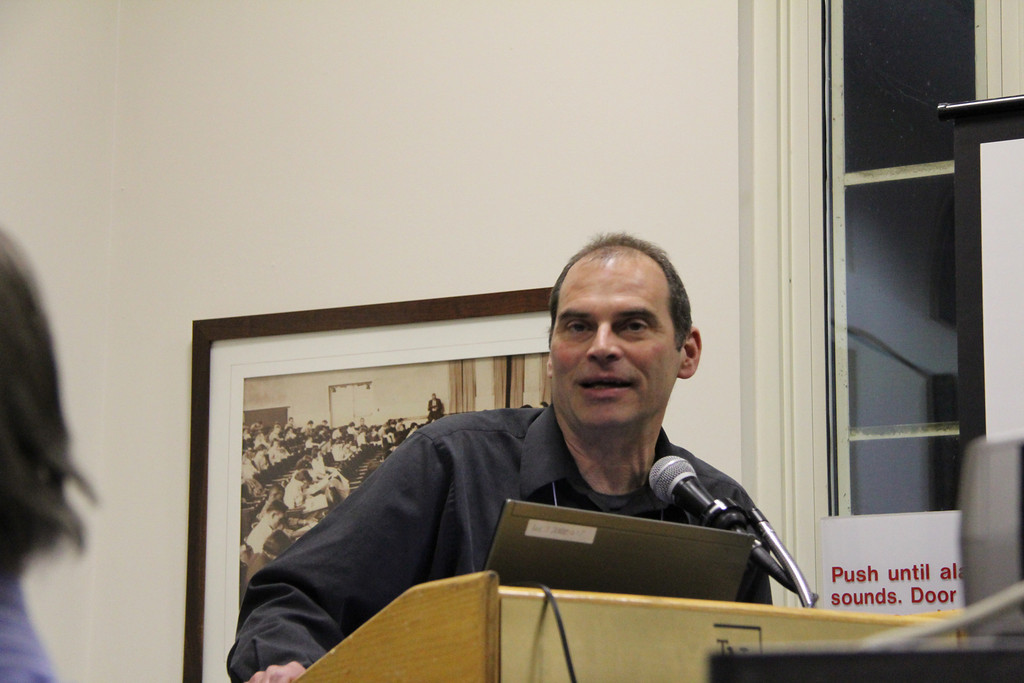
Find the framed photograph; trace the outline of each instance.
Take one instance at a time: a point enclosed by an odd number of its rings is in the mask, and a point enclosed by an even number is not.
[[[226,681],[225,657],[233,641],[240,597],[251,574],[296,540],[353,491],[412,431],[447,414],[500,407],[545,404],[550,394],[546,373],[549,287],[491,294],[195,321],[193,325],[191,447],[184,664],[184,680]]]

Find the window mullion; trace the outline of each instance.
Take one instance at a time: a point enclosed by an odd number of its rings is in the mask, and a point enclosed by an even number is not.
[[[843,87],[844,60],[843,43],[843,9],[841,1],[830,5],[831,61],[831,164],[832,169],[831,198],[832,203],[831,268],[831,305],[833,356],[833,418],[834,448],[833,499],[830,503],[831,514],[849,515],[851,510],[849,378],[846,290],[845,213],[845,137]]]

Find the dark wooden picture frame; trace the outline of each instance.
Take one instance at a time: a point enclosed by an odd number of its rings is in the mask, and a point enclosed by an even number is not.
[[[547,310],[550,287],[505,292],[369,305],[200,320],[193,322],[191,388],[191,422],[184,653],[183,681],[203,680],[206,609],[208,505],[210,491],[210,464],[211,359],[215,343],[233,340],[255,340],[293,335],[314,335],[318,333],[384,328],[400,334],[403,326],[449,321],[472,320],[541,313]]]

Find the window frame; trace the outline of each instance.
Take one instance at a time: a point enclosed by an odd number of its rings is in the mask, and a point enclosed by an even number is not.
[[[827,282],[829,318],[833,321],[831,328],[830,395],[830,494],[829,515],[851,515],[853,498],[851,469],[853,444],[866,441],[920,439],[959,435],[959,425],[955,422],[937,422],[861,427],[850,425],[850,383],[846,277],[846,190],[858,185],[940,176],[953,176],[954,166],[951,150],[949,159],[938,162],[882,168],[846,173],[844,97],[844,33],[842,0],[829,0],[826,35],[827,56],[829,144],[825,151],[831,182],[829,188],[830,212],[825,216],[830,244],[830,275]],[[982,39],[986,7],[982,0],[975,2],[975,32],[976,96],[981,97],[983,78],[979,67],[986,47]]]

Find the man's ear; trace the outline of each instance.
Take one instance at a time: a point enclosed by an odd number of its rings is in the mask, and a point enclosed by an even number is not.
[[[698,367],[702,348],[700,332],[698,328],[693,327],[690,333],[685,341],[681,350],[681,360],[680,369],[677,377],[681,379],[687,379],[693,376]]]

